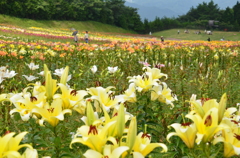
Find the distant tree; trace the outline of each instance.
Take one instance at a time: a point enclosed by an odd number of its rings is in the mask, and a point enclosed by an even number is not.
[[[145,18],[143,23],[144,31],[143,33],[150,33],[148,32],[152,31],[150,27],[149,21]]]
[[[223,11],[222,16],[220,20],[222,22],[232,24],[234,23],[234,10],[228,7]]]
[[[233,6],[234,16],[234,20],[239,26],[240,24],[240,3],[238,2],[237,1],[236,5]]]
[[[154,32],[158,31],[163,30],[163,24],[159,17],[156,17],[154,21],[151,22],[150,27],[151,25],[151,30]]]
[[[219,9],[218,5],[216,4],[214,4],[213,0],[212,0],[208,3],[204,2],[203,3],[198,5],[196,8],[192,7],[187,13],[186,15],[179,16],[176,20],[185,25],[186,26],[184,27],[189,26],[196,29],[199,28],[206,28],[210,29],[208,22],[210,20],[214,20],[219,21],[221,22],[224,11]]]
[[[114,19],[112,10],[106,6],[106,3],[103,3],[102,8],[100,12],[100,15],[99,22],[110,24],[112,24],[110,25],[114,24]]]

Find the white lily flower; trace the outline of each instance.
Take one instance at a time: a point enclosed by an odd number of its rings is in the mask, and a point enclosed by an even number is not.
[[[39,65],[35,65],[32,61],[30,64],[27,64],[30,70],[34,70],[39,69]]]
[[[114,67],[108,67],[109,74],[110,73],[114,73],[118,70],[118,66]]]
[[[97,66],[95,65],[93,65],[91,69],[92,72],[95,73],[97,72]]]
[[[34,158],[38,158],[38,153],[36,149],[33,149],[27,148],[23,154],[22,156],[21,154],[21,158],[31,158],[29,157]]]
[[[5,67],[7,66],[1,66],[0,69],[1,72],[5,72],[7,68]]]
[[[61,77],[64,71],[64,68],[60,68],[62,69],[56,69],[54,74],[53,72],[54,75]]]
[[[56,69],[54,74],[53,72],[54,75],[61,77],[63,75],[65,68],[60,68],[62,69]],[[67,79],[67,83],[72,77],[72,75],[68,75]]]
[[[38,75],[44,76],[44,71],[40,71],[42,72],[38,73]]]
[[[33,76],[31,75],[29,76],[25,75],[21,75],[24,76],[28,81],[32,81],[38,78],[38,77]]]
[[[1,77],[0,78],[0,85],[2,83],[4,79]]]
[[[17,73],[14,71],[10,71],[9,73],[9,69],[8,71],[7,69],[4,75],[5,78],[10,78],[14,77]]]

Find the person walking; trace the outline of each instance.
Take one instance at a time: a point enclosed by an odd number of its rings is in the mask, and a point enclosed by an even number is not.
[[[75,35],[74,36],[74,40],[77,44],[78,41],[78,37],[77,34]]]
[[[88,36],[88,32],[87,30],[84,36],[85,42],[88,43],[89,35]]]
[[[74,40],[77,44],[78,40],[78,35],[77,37],[78,31],[76,29],[72,34],[73,37],[74,35]]]

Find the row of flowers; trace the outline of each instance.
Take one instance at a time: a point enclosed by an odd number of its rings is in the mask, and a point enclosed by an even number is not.
[[[40,68],[32,62],[26,66],[31,70],[31,75],[22,75],[29,83],[39,79],[37,82],[28,84],[23,91],[16,89],[8,93],[4,92],[4,86],[12,85],[7,81],[22,73],[13,71],[12,67],[4,66],[0,67],[1,95],[0,94],[1,108],[6,115],[19,116],[27,125],[32,120],[38,125],[52,128],[57,139],[57,127],[63,122],[67,122],[70,115],[78,114],[84,124],[77,129],[72,129],[73,136],[71,142],[67,144],[70,148],[84,151],[83,155],[89,158],[116,157],[147,157],[152,155],[155,148],[160,147],[164,153],[170,150],[172,145],[177,150],[177,144],[169,143],[155,139],[150,124],[159,125],[165,130],[154,127],[155,131],[159,130],[163,131],[162,138],[175,142],[177,139],[171,137],[177,135],[190,150],[182,153],[190,157],[215,157],[219,156],[230,157],[239,154],[239,112],[235,105],[227,106],[227,97],[225,93],[219,102],[215,99],[196,99],[196,94],[190,98],[188,107],[173,105],[179,100],[163,79],[167,79],[169,75],[162,73],[161,69],[169,70],[168,74],[175,73],[169,79],[181,83],[182,89],[181,99],[185,100],[183,83],[188,70],[199,77],[189,81],[192,85],[198,83],[200,88],[210,88],[207,80],[213,76],[216,69],[217,75],[216,83],[222,88],[227,84],[225,75],[231,74],[231,83],[238,69],[238,64],[239,42],[215,42],[171,41],[162,43],[155,39],[143,39],[139,38],[126,43],[124,38],[120,43],[115,41],[109,44],[98,45],[94,44],[82,44],[72,45],[68,43],[38,41],[38,42],[11,41],[1,40],[0,47],[3,58],[2,63],[10,62],[8,55],[15,56],[29,60],[28,55],[44,54],[47,58],[50,54],[50,63],[58,62],[58,56],[74,60],[88,60],[89,55],[95,61],[103,51],[105,58],[113,59],[111,56],[120,58],[118,63],[111,62],[115,67],[104,67],[109,75],[113,73],[114,83],[118,76],[114,76],[119,72],[120,63],[124,63],[126,55],[126,61],[130,62],[134,56],[133,52],[137,52],[135,56],[142,54],[155,57],[154,52],[162,52],[158,59],[164,60],[164,64],[154,64],[152,69],[146,58],[136,57],[135,62],[140,61],[138,64],[144,65],[143,74],[128,77],[127,89],[123,90],[124,84],[119,91],[115,86],[102,87],[100,82],[96,80],[96,86],[80,90],[73,84],[67,85],[76,74],[69,74],[69,67],[53,70],[54,74],[44,65],[44,71],[39,72],[37,77],[32,73]],[[45,154],[39,151],[49,150],[49,148],[39,148],[33,149],[29,143],[36,147],[33,142],[24,143],[23,137],[28,135],[25,131],[14,137],[15,133],[11,132],[1,137],[0,141],[3,146],[0,151],[0,157],[35,157],[60,156],[60,147],[55,144],[54,152]],[[90,67],[85,65],[95,76],[99,71],[97,65]],[[78,148],[77,143],[87,147],[86,151],[82,148]],[[69,54],[75,57],[79,54],[83,55],[75,59],[69,56]],[[25,67],[15,63],[20,70]],[[79,63],[72,63],[74,69]],[[172,115],[167,114],[174,108]],[[27,147],[25,153],[21,148]],[[40,28],[30,28],[35,31]],[[104,59],[99,62],[109,62]],[[170,123],[165,120],[170,120],[175,123]],[[224,147],[218,145],[223,142]],[[238,86],[229,86],[233,89]],[[52,73],[57,78],[53,79]],[[61,56],[59,52],[66,54]],[[132,68],[126,68],[129,72]],[[175,77],[181,75],[181,79]],[[36,59],[33,56],[30,60]],[[50,34],[52,30],[47,30]],[[169,129],[170,125],[174,129]],[[47,31],[43,29],[39,31]]]
[[[143,67],[144,73],[140,75],[129,77],[129,88],[122,94],[116,95],[112,87],[102,88],[104,87],[92,87],[85,90],[74,90],[67,85],[69,68],[67,66],[61,73],[60,82],[52,78],[51,73],[46,66],[44,66],[45,86],[38,82],[26,88],[20,93],[0,94],[1,101],[10,101],[14,107],[9,114],[19,113],[23,121],[27,121],[31,118],[36,119],[37,123],[43,126],[45,121],[55,128],[59,123],[59,121],[64,121],[64,115],[69,114],[74,110],[83,115],[82,121],[86,124],[78,128],[71,142],[70,147],[75,143],[80,143],[89,147],[84,156],[90,158],[94,158],[106,156],[110,158],[125,157],[129,154],[137,158],[144,157],[151,153],[154,148],[159,147],[163,148],[163,152],[167,152],[167,146],[162,143],[151,143],[151,135],[145,131],[138,133],[137,122],[136,117],[127,111],[128,109],[123,105],[127,102],[137,102],[137,94],[142,93],[151,92],[151,101],[157,100],[164,103],[172,105],[178,99],[172,93],[165,82],[159,80],[168,75],[161,73],[160,69],[147,67]],[[239,130],[239,111],[234,107],[227,108],[227,97],[225,93],[218,104],[217,99],[201,100],[197,100],[194,94],[189,101],[189,111],[184,117],[184,123],[175,123],[171,125],[176,132],[169,133],[167,137],[168,140],[175,135],[181,138],[188,148],[193,149],[197,146],[201,147],[207,157],[212,155],[210,146],[222,142],[224,143],[224,157],[229,157],[240,154],[240,149],[239,140],[240,135]],[[17,136],[13,137],[15,133],[5,134],[0,140],[4,145],[0,153],[2,157],[9,155],[17,157],[37,157],[37,150],[33,150],[31,146],[27,144],[19,144],[26,132],[23,132]],[[29,147],[23,155],[17,151],[23,147]],[[97,67],[93,66],[91,70],[95,72]],[[109,71],[114,71],[113,68],[109,68]],[[195,153],[187,153],[190,156]],[[33,64],[28,66],[34,68]]]
[[[1,94],[1,100],[8,100],[16,107],[10,111],[10,114],[19,113],[23,121],[28,121],[31,117],[36,119],[40,125],[44,126],[44,122],[48,122],[53,127],[57,126],[59,122],[64,120],[64,115],[68,113],[71,114],[73,109],[85,116],[81,117],[85,124],[78,129],[74,138],[73,139],[71,144],[76,143],[81,143],[91,148],[84,155],[87,157],[99,157],[106,156],[114,158],[126,155],[131,154],[135,157],[144,157],[150,153],[155,147],[162,147],[164,152],[168,151],[166,145],[159,143],[150,143],[151,139],[151,135],[146,133],[139,133],[137,136],[137,123],[136,119],[132,114],[128,113],[124,107],[125,102],[137,102],[136,91],[141,92],[152,91],[151,98],[153,100],[158,100],[165,103],[173,105],[172,103],[177,97],[172,95],[170,90],[165,82],[161,82],[160,78],[168,76],[160,72],[160,69],[147,67],[144,67],[144,74],[136,76],[130,77],[129,81],[130,83],[129,88],[123,94],[117,95],[112,89],[115,87],[109,87],[105,88],[101,87],[97,87],[87,88],[87,90],[74,90],[67,85],[69,68],[67,67],[61,72],[61,78],[59,84],[56,79],[52,79],[51,73],[45,65],[44,75],[45,77],[45,86],[38,82],[26,88],[20,93]],[[11,151],[14,149],[7,148],[1,153],[6,154],[8,150]],[[109,68],[109,71],[114,72],[118,68]],[[96,67],[94,65],[91,70],[95,73]],[[129,128],[127,128],[126,124],[129,120],[130,122]],[[30,68],[37,68],[32,65],[28,64]],[[108,141],[112,141],[113,145],[109,144]],[[104,116],[99,116],[102,112]],[[92,103],[94,103],[94,108],[92,107]],[[8,137],[8,133],[7,135],[2,138]],[[13,132],[10,136],[14,136]],[[15,148],[16,152],[19,148]],[[36,152],[35,150],[31,150],[32,152]],[[9,155],[13,154],[9,151]],[[127,137],[127,140],[122,138]],[[19,144],[19,140],[16,144]]]

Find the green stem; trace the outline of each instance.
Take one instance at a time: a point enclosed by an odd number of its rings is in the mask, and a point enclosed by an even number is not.
[[[208,146],[206,143],[202,143],[202,148],[204,153],[206,157],[207,158],[211,157],[210,156],[209,150],[210,148],[210,143]]]
[[[195,156],[195,152],[194,148],[190,149],[189,148],[191,155],[192,156],[195,158],[197,158],[196,154]]]
[[[56,158],[58,158],[60,153],[59,146],[59,144],[55,143],[54,143],[56,155]],[[58,138],[57,131],[57,127],[55,127],[57,126],[53,127],[53,131],[54,133],[55,139]]]

